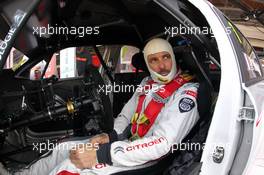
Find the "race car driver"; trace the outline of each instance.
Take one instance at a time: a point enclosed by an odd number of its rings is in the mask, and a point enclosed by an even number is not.
[[[115,120],[114,127],[114,131],[108,134],[105,133],[95,136],[88,140],[61,143],[59,146],[65,148],[65,146],[70,149],[54,149],[51,155],[38,161],[27,169],[16,173],[18,175],[48,174],[55,175],[67,175],[72,174],[76,175],[83,174],[110,174],[127,170],[136,169],[154,164],[156,160],[169,153],[172,146],[179,143],[184,138],[199,119],[196,100],[199,84],[193,81],[193,77],[183,72],[177,67],[172,47],[167,40],[156,38],[149,41],[143,49],[144,58],[151,76],[144,79],[141,83],[141,89],[138,89],[124,107],[121,112]],[[86,148],[88,143],[94,146]],[[83,146],[75,147],[80,144]]]

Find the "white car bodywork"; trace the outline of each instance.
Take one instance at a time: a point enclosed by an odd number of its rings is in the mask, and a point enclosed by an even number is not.
[[[244,175],[259,175],[264,173],[264,153],[263,149],[264,145],[264,125],[262,120],[264,113],[264,84],[263,75],[262,75],[262,80],[256,82],[251,85],[246,86],[242,79],[242,71],[239,64],[239,58],[235,51],[235,47],[222,21],[215,11],[215,7],[205,0],[188,0],[195,6],[196,6],[205,17],[211,27],[218,45],[221,61],[221,80],[220,89],[211,125],[209,131],[202,158],[203,165],[200,174],[205,175],[213,175],[211,174],[224,175],[229,174],[239,147],[239,139],[241,132],[241,126],[243,119],[240,118],[241,107],[246,107],[253,108],[255,115],[253,134],[253,141],[249,157],[244,157],[244,160],[248,160],[246,166],[247,167],[241,167]],[[221,163],[214,162],[213,157],[216,147],[216,146],[220,146],[224,148],[224,156]],[[248,106],[245,106],[245,104],[252,104]],[[250,123],[254,122],[244,121]],[[250,98],[246,98],[247,95]]]
[[[244,172],[244,175],[262,175],[264,171],[264,125],[263,121],[264,113],[264,83],[263,81],[256,84],[251,86],[252,87],[245,88],[252,102],[253,102],[254,108],[256,112],[254,124],[253,137],[252,149],[251,150],[247,165]]]

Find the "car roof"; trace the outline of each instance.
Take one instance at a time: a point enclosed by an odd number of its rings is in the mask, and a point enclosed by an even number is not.
[[[22,30],[19,36],[16,40],[14,47],[21,51],[30,58],[38,55],[42,55],[42,53],[53,52],[64,48],[73,46],[117,44],[128,44],[140,47],[142,47],[145,41],[150,37],[158,34],[164,31],[165,22],[153,12],[155,10],[147,7],[148,1],[144,0],[137,1],[125,0],[102,0],[98,1],[92,0],[79,0],[71,1],[67,0],[61,1],[47,0],[43,0]],[[82,38],[72,34],[66,35],[54,35],[46,37],[39,37],[33,34],[33,28],[47,27],[47,23],[51,26],[88,27],[94,27],[99,26],[100,35],[84,35]],[[0,25],[3,26],[0,30],[0,36],[2,41],[8,31],[11,21],[6,19],[12,19],[13,15],[17,9],[26,9],[30,2],[24,1],[23,6],[19,0],[11,1],[6,0],[1,3],[3,15],[0,18]],[[5,14],[6,18],[2,18]]]
[[[208,23],[200,11],[190,2],[181,0],[175,1],[167,1],[178,11],[177,14],[172,13],[160,4],[151,0],[102,0],[98,1],[94,0],[77,0],[73,1],[69,0],[41,0],[37,7],[16,38],[13,46],[29,58],[28,62],[37,61],[43,59],[49,59],[53,53],[68,47],[88,46],[97,45],[123,45],[123,44],[135,46],[141,49],[148,40],[154,37],[167,37],[166,28],[176,28],[190,20],[193,25],[201,28],[204,27],[210,28]],[[0,2],[0,11],[2,12],[0,16],[0,39],[3,39],[8,32],[9,28],[12,24],[12,20],[14,15],[18,9],[26,12],[30,10],[28,7],[34,3],[30,0],[4,0]],[[48,26],[68,27],[69,28],[73,27],[77,28],[82,27],[99,27],[100,34],[96,35],[85,35],[79,38],[77,34],[68,34],[48,35],[40,37],[34,33],[35,28],[47,27]],[[207,50],[219,61],[219,56],[215,41],[211,35],[193,35],[188,33],[183,37],[191,42],[192,46],[199,48],[203,47]]]

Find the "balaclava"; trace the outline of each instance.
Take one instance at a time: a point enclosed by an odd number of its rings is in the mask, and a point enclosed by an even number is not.
[[[151,40],[145,45],[143,52],[145,61],[152,78],[155,82],[162,84],[166,84],[173,80],[177,72],[177,67],[175,59],[175,57],[172,46],[170,44],[168,41],[160,38],[156,38]],[[165,51],[169,53],[171,57],[172,61],[172,66],[171,70],[169,74],[165,76],[159,74],[151,69],[148,63],[147,59],[148,55],[157,53]]]

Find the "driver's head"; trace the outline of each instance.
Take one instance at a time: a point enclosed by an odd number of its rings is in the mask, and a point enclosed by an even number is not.
[[[144,58],[152,78],[155,82],[162,84],[166,84],[170,82],[175,76],[177,71],[175,57],[172,47],[168,41],[160,38],[156,38],[149,41],[144,48],[143,52],[144,54]]]

